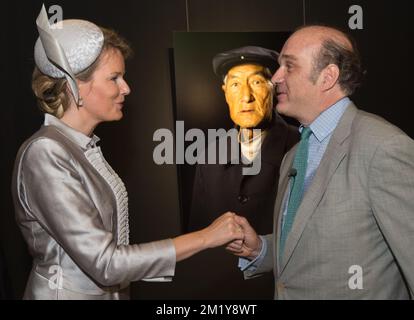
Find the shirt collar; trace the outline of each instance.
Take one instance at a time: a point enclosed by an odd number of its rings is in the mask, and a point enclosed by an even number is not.
[[[45,118],[44,123],[45,126],[53,126],[57,128],[61,133],[84,149],[89,149],[95,146],[100,139],[98,136],[94,135],[90,137],[70,127],[54,116],[50,114],[45,114]]]
[[[317,140],[321,142],[326,138],[333,132],[337,125],[341,117],[345,111],[350,102],[350,100],[347,96],[338,101],[319,115],[309,126]],[[301,133],[304,127],[301,125],[299,129]]]
[[[243,130],[245,130],[241,128],[239,131],[238,136],[238,141],[240,144],[249,145],[258,141],[262,141],[266,135],[267,131],[266,130],[258,129],[254,129],[253,132],[253,136],[250,140],[246,139],[245,135],[243,134]]]

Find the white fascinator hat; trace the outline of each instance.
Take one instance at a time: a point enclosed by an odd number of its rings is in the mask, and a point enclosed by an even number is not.
[[[99,56],[102,50],[104,42],[104,36],[102,31],[97,25],[85,20],[70,19],[61,21],[60,24],[50,24],[48,18],[44,4],[36,21],[39,37],[36,42],[34,50],[34,57],[36,65],[42,73],[53,78],[66,78],[76,103],[79,105],[80,101],[79,92],[75,77],[79,73],[83,71],[93,64]]]

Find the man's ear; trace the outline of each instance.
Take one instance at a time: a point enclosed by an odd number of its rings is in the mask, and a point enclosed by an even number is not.
[[[322,72],[321,77],[320,76],[321,80],[322,89],[323,91],[327,91],[333,88],[336,84],[339,78],[339,69],[337,65],[333,64],[329,64]]]
[[[224,83],[222,86],[222,90],[225,92],[226,85]]]

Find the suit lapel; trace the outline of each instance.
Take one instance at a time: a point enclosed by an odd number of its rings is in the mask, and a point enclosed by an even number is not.
[[[311,184],[305,194],[301,204],[298,209],[292,228],[287,238],[283,257],[279,264],[280,273],[282,273],[288,262],[305,228],[308,221],[319,204],[333,175],[348,152],[349,146],[349,142],[348,138],[351,131],[352,123],[357,111],[356,107],[351,103],[340,120],[333,134]],[[288,169],[285,173],[285,196],[287,191],[287,185],[288,179],[287,175]],[[279,216],[282,216],[282,202],[279,206]],[[277,243],[279,243],[280,231],[277,231]],[[291,162],[287,163],[290,170],[293,160],[293,155]],[[278,229],[280,229],[280,218],[278,224]],[[276,252],[279,253],[279,247]]]
[[[287,153],[283,161],[280,172],[280,176],[278,189],[278,193],[275,204],[274,215],[274,234],[276,234],[274,256],[277,262],[277,267],[280,271],[279,250],[279,244],[281,225],[282,215],[283,217],[282,207],[285,199],[288,193],[289,179],[289,172],[292,165],[295,153],[296,153],[297,145],[296,145]]]

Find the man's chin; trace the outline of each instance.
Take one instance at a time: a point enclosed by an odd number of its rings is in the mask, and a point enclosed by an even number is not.
[[[252,129],[256,127],[259,123],[259,121],[246,121],[242,122],[237,122],[236,125],[238,125],[240,128],[245,129]]]
[[[286,103],[280,102],[278,102],[277,106],[276,104],[276,109],[278,113],[283,115],[287,115],[288,111],[288,107]]]

